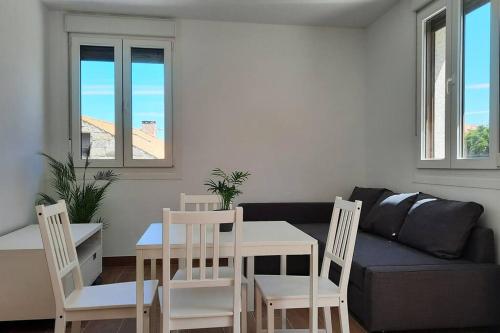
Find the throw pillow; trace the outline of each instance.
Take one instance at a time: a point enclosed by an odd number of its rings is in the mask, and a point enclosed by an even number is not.
[[[418,193],[397,193],[387,190],[382,195],[370,211],[366,219],[369,230],[388,239],[397,239],[400,229],[404,222],[407,214],[417,198]]]
[[[427,194],[421,193],[410,210],[400,232],[399,237],[400,242],[442,258],[451,259],[461,257],[465,245],[472,229],[476,224],[484,209],[480,204],[473,202],[465,202],[441,199]]]
[[[349,196],[349,201],[354,201],[358,200],[362,201],[362,206],[360,215],[359,226],[362,230],[367,230],[367,226],[365,226],[364,222],[366,217],[374,205],[384,192],[387,189],[381,188],[364,188],[356,186],[353,191],[350,197]]]

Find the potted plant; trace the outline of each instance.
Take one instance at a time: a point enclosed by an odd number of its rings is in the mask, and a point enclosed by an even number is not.
[[[208,179],[204,185],[207,186],[207,191],[220,196],[221,200],[221,210],[229,210],[233,201],[238,195],[242,194],[242,192],[239,188],[248,178],[251,174],[247,171],[234,171],[229,174],[218,168],[212,170],[211,175],[216,179]],[[220,224],[220,231],[226,232],[232,230],[232,224]]]
[[[69,218],[71,223],[101,223],[105,225],[104,221],[102,217],[95,217],[111,184],[118,180],[118,175],[111,170],[99,171],[93,176],[91,182],[87,178],[87,171],[90,164],[88,160],[88,153],[85,163],[82,180],[77,179],[74,163],[71,154],[68,154],[67,161],[63,162],[58,161],[47,154],[40,154],[47,159],[51,176],[50,185],[58,197],[57,199],[45,193],[39,193],[39,198],[36,204],[54,204],[59,199],[65,200],[67,206]]]

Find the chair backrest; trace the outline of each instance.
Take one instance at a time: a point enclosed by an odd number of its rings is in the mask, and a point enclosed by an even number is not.
[[[184,193],[181,193],[180,198],[180,211],[184,211],[193,210],[193,209],[189,209],[188,205],[194,207],[194,211],[206,211],[220,209],[221,207],[221,200],[220,196],[215,194],[209,195],[188,195]],[[232,204],[229,208],[232,209]]]
[[[341,267],[341,273],[339,283],[340,292],[346,294],[349,280],[350,271],[354,249],[357,232],[362,203],[361,201],[352,202],[343,200],[341,197],[336,197],[331,221],[323,260],[321,272],[321,277],[328,277],[331,263],[332,261]]]
[[[70,223],[66,205],[63,199],[54,204],[49,206],[40,205],[36,207],[36,211],[42,239],[47,261],[53,289],[56,305],[60,309],[64,308],[65,298],[63,278],[71,273],[75,290],[83,288],[82,278],[76,250],[70,227]]]
[[[235,210],[219,211],[193,212],[173,211],[167,208],[163,208],[163,267],[163,302],[165,311],[169,314],[170,304],[170,290],[177,288],[200,288],[234,286],[234,314],[238,313],[238,319],[241,306],[241,251],[243,212],[242,208],[238,206]],[[186,276],[182,279],[170,280],[170,265],[171,261],[170,252],[170,230],[172,225],[185,225],[186,231],[185,251],[186,263]],[[233,237],[234,252],[230,254],[234,255],[234,276],[221,278],[219,274],[220,233],[219,224],[228,223],[233,224]],[[198,274],[193,274],[193,258],[199,258],[199,266],[196,270]],[[212,259],[212,267],[206,267],[206,259]]]

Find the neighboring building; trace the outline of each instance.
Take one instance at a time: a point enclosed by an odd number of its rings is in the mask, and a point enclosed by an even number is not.
[[[464,124],[464,134],[466,134],[471,131],[474,130],[476,130],[478,127],[478,125],[466,124]]]
[[[86,148],[90,143],[92,146],[90,159],[115,159],[115,129],[114,124],[86,116],[82,116],[82,147]],[[164,142],[156,137],[157,130],[155,121],[143,121],[141,129],[133,129],[132,141],[133,145],[133,153],[134,159],[164,159]]]

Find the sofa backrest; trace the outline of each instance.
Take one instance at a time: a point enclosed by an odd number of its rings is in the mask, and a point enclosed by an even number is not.
[[[494,234],[492,230],[488,228],[482,227],[475,227],[471,232],[470,236],[464,249],[462,257],[467,260],[478,263],[495,263],[496,259],[495,251]]]
[[[319,223],[330,223],[334,206],[333,202],[314,202],[302,203],[298,202],[294,203],[287,202],[289,203],[241,203],[239,206],[243,207],[244,221],[286,221],[292,224]]]
[[[277,220],[286,221],[292,224],[319,223],[329,223],[333,210],[333,202],[301,202],[289,203],[241,203],[239,206],[243,207],[244,221],[268,221]],[[462,258],[477,263],[496,263],[494,236],[492,229],[477,226],[473,228],[463,252]]]

